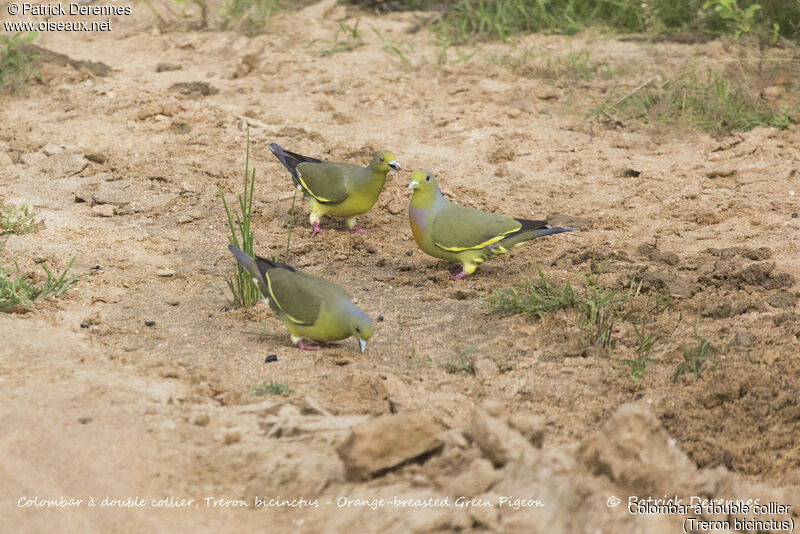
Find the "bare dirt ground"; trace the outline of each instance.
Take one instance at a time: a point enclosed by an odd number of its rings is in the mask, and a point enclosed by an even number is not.
[[[799,207],[800,128],[758,130],[719,138],[678,128],[590,122],[570,108],[588,105],[566,85],[509,70],[481,58],[532,49],[540,62],[580,49],[615,65],[650,65],[694,57],[713,63],[738,52],[725,44],[640,44],[594,37],[529,36],[512,45],[486,45],[470,63],[440,66],[432,34],[416,30],[425,13],[398,13],[374,17],[325,2],[275,16],[269,33],[252,39],[232,32],[157,31],[142,4],[110,34],[44,34],[37,44],[77,59],[104,63],[113,69],[108,76],[45,61],[27,94],[3,97],[0,115],[0,201],[33,205],[46,227],[36,234],[6,237],[1,262],[34,273],[40,263],[85,274],[75,289],[28,314],[0,316],[0,498],[5,532],[168,532],[259,529],[291,532],[678,532],[684,516],[628,514],[628,495],[759,499],[793,506],[775,519],[797,521],[800,504],[800,445],[798,280],[800,268]],[[364,164],[376,149],[393,150],[405,170],[391,175],[377,207],[358,221],[372,233],[352,235],[342,222],[324,220],[328,233],[311,240],[305,207],[298,201],[290,262],[341,284],[375,321],[377,333],[362,356],[352,339],[317,352],[299,351],[264,303],[250,310],[230,309],[225,279],[233,269],[218,186],[233,200],[241,189],[247,128],[257,171],[253,226],[257,251],[266,254],[286,241],[292,195],[289,177],[267,149],[271,141],[301,153]],[[537,322],[489,313],[483,298],[542,270],[550,279],[579,285],[601,263],[603,284],[622,289],[637,275],[649,294],[673,293],[671,305],[652,326],[660,336],[644,378],[634,382],[616,359],[632,357],[635,347],[620,343],[612,357],[581,345],[581,331],[562,313]],[[419,252],[406,222],[408,170],[423,167],[435,172],[446,195],[476,207],[528,218],[560,213],[590,220],[587,230],[540,240],[486,264],[464,282],[449,281],[446,265]],[[719,348],[718,369],[670,380],[698,334]],[[313,39],[332,39],[340,22],[361,19],[365,46],[322,58]],[[450,498],[446,508],[337,506],[340,498]],[[19,507],[19,497],[57,498],[96,499],[97,507]],[[318,507],[254,507],[254,496],[317,499]],[[411,67],[385,49],[369,25],[404,44]],[[450,373],[442,365],[469,348],[476,373]],[[252,387],[274,380],[289,384],[293,394],[253,396]],[[196,498],[197,508],[156,508],[151,499]],[[143,508],[100,507],[106,497],[146,499]],[[498,507],[500,496],[541,500],[542,507]],[[208,506],[205,497],[246,500],[248,509]],[[496,506],[455,507],[458,496],[477,497]],[[400,455],[384,464],[376,451],[388,448]],[[207,82],[186,89],[172,88],[182,82]],[[614,494],[624,505],[606,507]],[[162,62],[181,68],[156,71]]]

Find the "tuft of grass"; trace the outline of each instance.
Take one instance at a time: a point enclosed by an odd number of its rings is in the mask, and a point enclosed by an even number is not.
[[[255,176],[255,168],[251,173],[249,165],[250,145],[249,129],[248,128],[246,147],[246,161],[244,179],[244,189],[242,195],[237,195],[238,205],[238,211],[232,212],[227,203],[221,185],[218,190],[226,213],[230,231],[229,242],[238,247],[253,258],[253,233],[251,229],[252,207]],[[237,262],[236,273],[226,281],[233,296],[233,304],[238,307],[252,307],[259,301],[259,289],[252,281],[250,274]]]
[[[652,333],[648,334],[648,324],[654,312],[658,311],[657,304],[654,308],[649,305],[649,299],[646,299],[641,312],[628,320],[632,324],[635,341],[635,358],[621,359],[617,360],[619,364],[628,366],[630,370],[629,376],[634,382],[646,377],[647,365],[654,362],[650,355],[656,342],[659,338],[658,333]]]
[[[266,30],[267,24],[270,18],[281,10],[281,8],[279,0],[224,0],[219,9],[220,16],[223,27],[227,29],[240,30],[251,37],[262,33]]]
[[[5,205],[0,202],[0,236],[10,234],[23,234],[34,233],[40,230],[43,222],[35,220],[36,214],[30,210],[26,203],[18,207],[11,205]]]
[[[774,110],[761,98],[752,94],[744,82],[709,69],[704,76],[699,75],[696,69],[690,69],[660,84],[651,79],[641,84],[622,97],[615,93],[611,97],[589,112],[589,116],[605,115],[615,120],[622,118],[641,120],[647,122],[684,123],[715,134],[724,134],[733,131],[747,131],[760,126],[784,129],[796,121],[787,108]]]
[[[519,287],[502,290],[496,290],[487,300],[487,304],[492,311],[507,315],[524,314],[529,321],[534,316],[540,319],[553,312],[577,307],[580,299],[568,282],[563,288],[558,288],[546,279],[543,272],[539,271],[539,281],[525,280]]]
[[[34,301],[62,295],[79,281],[79,276],[66,276],[74,261],[74,257],[60,276],[55,277],[46,265],[42,266],[47,276],[44,280],[38,280],[23,276],[15,261],[16,276],[12,279],[12,273],[0,267],[0,312],[7,313],[24,313],[32,310]]]
[[[706,368],[713,371],[719,368],[720,364],[717,358],[718,349],[712,346],[709,341],[699,336],[695,337],[698,345],[683,349],[683,356],[684,360],[677,366],[672,378],[672,382],[677,382],[680,377],[687,373],[693,373],[698,379],[702,370]]]
[[[659,35],[691,35],[708,36],[754,34],[762,41],[774,44],[779,37],[790,39],[800,36],[800,2],[783,0],[651,0],[644,2],[637,0],[427,0],[400,0],[400,4],[427,4],[419,7],[438,8],[441,12],[434,30],[456,44],[493,39],[505,40],[514,35],[539,32],[574,34],[590,26],[610,27],[619,32],[647,32]]]
[[[424,366],[436,368],[442,368],[451,374],[468,374],[473,375],[475,374],[473,357],[471,355],[480,347],[477,345],[473,345],[444,360],[438,360],[428,357],[422,358],[418,358],[416,354],[416,348],[412,346],[411,354],[407,366],[410,369],[420,366]]]
[[[251,389],[253,396],[261,396],[269,394],[276,395],[281,395],[293,393],[293,391],[288,384],[275,381],[268,382],[264,381],[261,384]]]
[[[491,311],[506,315],[525,315],[526,320],[539,319],[558,311],[571,312],[577,315],[578,326],[583,334],[583,343],[586,347],[595,346],[611,354],[617,341],[618,323],[623,322],[633,325],[634,342],[637,347],[638,361],[632,365],[640,366],[645,365],[658,336],[646,334],[647,315],[653,315],[663,312],[669,305],[668,301],[651,306],[646,300],[644,309],[639,314],[630,312],[631,305],[640,296],[642,284],[632,280],[627,289],[621,292],[604,287],[599,281],[600,270],[587,276],[583,287],[576,290],[568,283],[562,287],[548,281],[540,270],[538,281],[526,280],[515,288],[496,290],[485,302]]]
[[[382,43],[384,50],[388,53],[396,56],[405,64],[411,66],[411,61],[406,56],[401,49],[402,44],[390,39],[384,37],[378,29],[371,27],[372,31],[376,34]],[[413,46],[407,43],[405,43],[410,47]]]
[[[310,42],[309,46],[319,42],[329,45],[330,47],[321,51],[321,55],[325,57],[333,55],[337,53],[355,50],[363,45],[363,35],[357,30],[361,19],[357,19],[355,23],[352,27],[345,22],[341,21],[333,40],[317,39]]]
[[[30,32],[23,34],[0,35],[0,91],[17,92],[34,73],[35,62],[38,56],[29,52],[25,46],[34,40],[38,36],[37,32]]]
[[[449,374],[468,374],[473,375],[475,374],[473,357],[472,359],[471,354],[478,349],[478,345],[473,345],[461,351],[446,361],[442,362],[428,358],[428,364],[433,367],[439,367],[444,368]]]

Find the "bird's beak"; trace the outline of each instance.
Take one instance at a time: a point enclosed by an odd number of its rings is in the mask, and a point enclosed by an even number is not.
[[[393,170],[397,171],[401,168],[399,164],[395,161],[397,160],[393,160],[387,163],[387,165]]]
[[[367,344],[366,340],[360,338],[356,338],[358,342],[359,350],[360,353],[363,353],[365,351],[366,345]]]
[[[409,185],[408,188],[409,190],[420,184],[421,183],[415,180],[412,180]]]

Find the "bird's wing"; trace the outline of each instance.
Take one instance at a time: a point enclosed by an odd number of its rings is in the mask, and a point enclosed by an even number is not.
[[[307,277],[301,273],[281,267],[264,270],[264,276],[267,288],[267,295],[270,299],[286,316],[293,323],[304,326],[313,325],[318,319],[322,300],[324,296],[320,294],[319,284],[309,284]]]
[[[436,246],[452,252],[480,249],[489,246],[502,240],[509,235],[519,231],[522,227],[521,223],[510,217],[498,214],[489,213],[468,207],[450,204],[436,215],[431,228],[433,241]]]
[[[301,187],[309,194],[319,202],[325,204],[334,204],[343,202],[348,196],[347,182],[348,175],[356,173],[362,169],[357,166],[343,163],[323,162],[319,163],[305,162],[298,165],[296,169],[298,181]]]

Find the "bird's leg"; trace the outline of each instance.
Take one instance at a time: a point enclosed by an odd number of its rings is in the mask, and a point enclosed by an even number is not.
[[[312,232],[311,237],[313,237],[317,234],[324,234],[325,232],[320,229],[319,222],[321,214],[316,210],[316,203],[312,204],[312,198],[309,202],[310,212],[309,217],[309,221],[312,226]]]
[[[356,217],[351,217],[346,219],[346,223],[351,230],[356,233],[361,234],[370,232],[371,230],[364,229],[360,227],[356,224]]]
[[[452,273],[451,274],[451,279],[454,280],[460,280],[466,276],[467,274],[463,268],[463,267],[456,271]]]
[[[322,234],[326,233],[320,228],[318,221],[314,221],[312,224],[312,232],[311,237],[313,237],[318,234],[322,235]]]
[[[320,347],[315,345],[311,345],[305,344],[302,340],[298,340],[297,343],[297,347],[302,350],[306,350],[315,351],[320,349]]]

